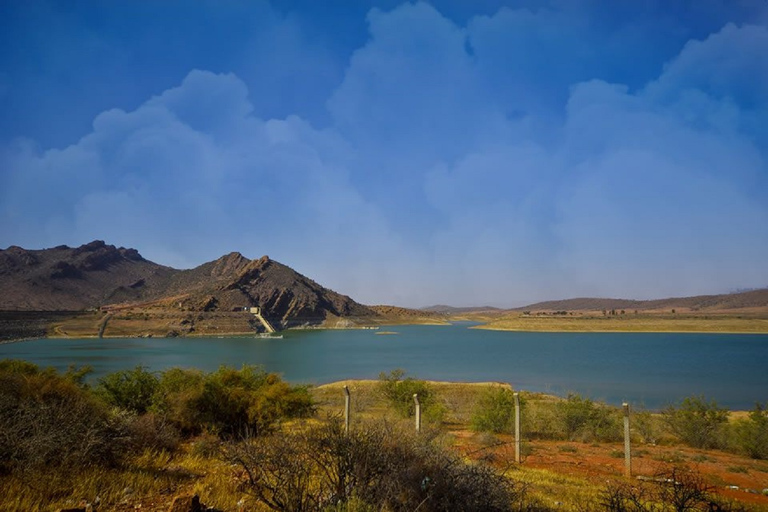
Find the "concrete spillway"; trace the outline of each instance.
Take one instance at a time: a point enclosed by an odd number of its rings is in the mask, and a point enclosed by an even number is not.
[[[250,307],[250,311],[261,323],[264,327],[268,333],[273,333],[277,331],[274,328],[261,314],[261,307]]]

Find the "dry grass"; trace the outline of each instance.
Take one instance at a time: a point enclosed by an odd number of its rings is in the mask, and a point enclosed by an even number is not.
[[[529,316],[516,313],[494,318],[487,318],[488,323],[475,328],[495,330],[555,332],[684,332],[729,333],[768,333],[768,320],[765,316],[707,315],[634,314],[628,312],[627,314],[611,316],[580,314],[566,316],[534,315]]]
[[[197,493],[206,504],[225,511],[237,510],[237,503],[242,499],[249,511],[262,510],[237,487],[242,477],[240,470],[216,457],[216,437],[204,436],[188,442],[176,453],[145,451],[130,459],[122,469],[84,469],[79,475],[36,475],[29,479],[17,475],[0,479],[0,511],[50,511],[100,497],[103,510],[166,510],[175,495]],[[499,383],[460,383],[430,382],[448,411],[442,424],[425,425],[425,429],[439,429],[447,443],[468,459],[481,459],[493,464],[513,480],[524,485],[528,501],[541,505],[539,510],[583,511],[598,500],[607,481],[621,482],[622,460],[612,455],[622,447],[614,443],[593,444],[557,441],[527,441],[524,446],[525,461],[522,465],[514,464],[513,440],[509,434],[493,435],[476,433],[469,431],[469,421],[478,398],[491,386],[507,386]],[[652,474],[660,465],[672,460],[697,467],[720,490],[731,484],[759,489],[768,486],[768,467],[765,463],[722,452],[697,450],[683,447],[644,445],[637,443],[636,468],[638,472]],[[285,430],[301,429],[343,412],[344,400],[343,385],[350,388],[353,426],[371,420],[401,422],[411,428],[411,420],[399,419],[378,390],[378,381],[340,381],[311,389],[319,410],[315,418],[288,422],[282,425]],[[763,502],[756,501],[760,496],[733,490],[733,497],[744,500],[753,510],[768,510],[768,498]],[[527,403],[557,401],[554,397],[539,394],[521,393]],[[740,468],[729,473],[726,468]]]

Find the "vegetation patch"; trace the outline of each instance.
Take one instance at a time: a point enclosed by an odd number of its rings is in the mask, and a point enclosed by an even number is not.
[[[590,510],[678,510],[677,489],[689,489],[694,497],[689,510],[741,510],[722,496],[735,493],[741,501],[768,504],[761,494],[764,465],[750,463],[746,456],[760,456],[765,412],[762,406],[723,423],[718,404],[700,397],[684,400],[659,414],[638,412],[648,423],[642,427],[676,448],[647,443],[633,430],[633,454],[649,456],[634,467],[648,481],[631,483],[621,478],[623,451],[614,442],[623,432],[620,410],[575,394],[564,399],[522,392],[521,397],[523,419],[522,464],[515,464],[511,419],[515,411],[510,388],[495,384],[428,383],[395,370],[376,381],[344,383],[313,388],[293,386],[257,367],[221,368],[213,373],[179,368],[153,373],[141,367],[110,374],[89,386],[86,368],[61,373],[21,361],[0,360],[0,511],[50,510],[99,500],[102,510],[167,509],[174,496],[196,494],[218,510],[300,510],[304,511],[453,510],[579,511]],[[703,423],[721,451],[687,448],[686,427],[703,419],[716,424]],[[350,388],[352,417],[349,432],[341,420],[344,384]],[[425,422],[417,435],[409,406],[418,392]],[[757,490],[753,493],[725,488],[734,483]],[[676,479],[677,485],[655,479]]]

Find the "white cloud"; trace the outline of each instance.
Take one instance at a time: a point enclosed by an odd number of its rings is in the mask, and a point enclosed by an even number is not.
[[[520,33],[513,52],[497,53],[505,40],[500,30],[534,15],[507,11],[459,27],[425,3],[369,13],[371,39],[353,55],[340,85],[327,101],[333,124],[321,130],[299,116],[263,119],[253,107],[252,92],[237,75],[194,70],[177,86],[151,98],[132,111],[108,110],[95,118],[92,132],[64,150],[43,151],[23,140],[1,150],[0,240],[31,247],[81,243],[96,238],[137,248],[146,256],[166,265],[191,266],[236,249],[253,258],[265,253],[358,300],[417,306],[440,302],[510,305],[534,300],[580,295],[654,296],[718,291],[767,283],[768,213],[765,134],[757,121],[765,118],[765,28],[729,26],[702,42],[688,44],[657,78],[640,90],[595,79],[576,83],[583,72],[569,67],[526,77],[526,70],[540,70],[526,52],[540,44],[553,56],[581,32],[577,22],[560,42],[544,25]],[[548,92],[531,89],[542,82],[564,89],[566,102],[558,113]],[[510,90],[489,87],[489,76],[507,61]],[[541,99],[541,104],[518,116],[510,111]],[[541,17],[562,25],[564,18],[544,13]],[[577,44],[566,53],[577,56],[585,49]]]

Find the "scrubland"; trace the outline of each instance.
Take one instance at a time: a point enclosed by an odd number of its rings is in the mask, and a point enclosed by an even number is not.
[[[492,383],[437,383],[421,381],[395,369],[375,381],[348,381],[316,387],[294,386],[255,367],[225,368],[209,373],[180,368],[153,374],[139,367],[89,382],[87,369],[73,369],[64,374],[20,361],[0,361],[0,510],[52,510],[88,502],[100,510],[166,510],[175,495],[197,493],[205,504],[217,510],[357,511],[520,510],[538,511],[635,510],[768,510],[768,414],[760,405],[750,412],[733,413],[702,397],[691,397],[659,411],[632,411],[633,478],[624,477],[622,410],[577,395],[561,398],[521,391],[522,462],[515,463],[513,429],[514,395],[507,385]],[[346,433],[343,418],[345,384],[350,392],[350,430]],[[418,394],[422,417],[422,431],[415,432],[413,394]]]

